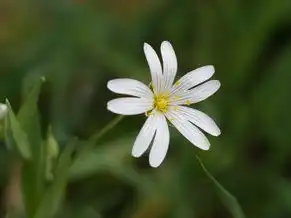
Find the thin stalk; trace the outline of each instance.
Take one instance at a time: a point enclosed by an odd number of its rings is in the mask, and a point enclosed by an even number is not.
[[[81,156],[88,151],[90,151],[90,149],[94,148],[94,147],[98,140],[99,140],[120,122],[124,117],[125,116],[120,115],[116,117],[105,126],[99,131],[91,136],[87,142],[86,141],[84,145],[81,145],[81,147],[79,150],[79,155],[77,156]]]
[[[98,132],[91,136],[88,141],[89,144],[94,144],[101,138],[109,131],[117,125],[124,117],[125,116],[120,115],[116,117],[111,121],[104,127]]]

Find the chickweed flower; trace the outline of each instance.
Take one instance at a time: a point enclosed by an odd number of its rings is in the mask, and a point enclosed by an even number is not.
[[[177,59],[172,46],[167,40],[161,43],[161,51],[163,68],[158,56],[151,46],[145,42],[144,47],[144,51],[150,70],[152,81],[149,86],[133,79],[115,79],[108,82],[107,87],[113,92],[128,95],[133,97],[123,97],[112,100],[107,103],[107,109],[116,114],[128,115],[145,114],[147,119],[137,137],[133,146],[132,153],[133,157],[139,157],[151,146],[149,157],[149,162],[152,167],[157,167],[161,164],[165,157],[168,149],[170,139],[167,119],[180,133],[193,144],[203,150],[208,150],[210,146],[209,141],[200,129],[214,136],[220,135],[220,130],[213,120],[209,116],[202,112],[187,106],[191,104],[199,102],[204,100],[215,93],[220,87],[220,82],[217,80],[206,81],[214,74],[214,66],[205,66],[192,71],[187,74],[174,83],[174,81],[177,71]]]

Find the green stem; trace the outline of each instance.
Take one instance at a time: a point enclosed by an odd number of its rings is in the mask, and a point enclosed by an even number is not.
[[[100,131],[89,138],[89,144],[94,144],[101,138],[109,131],[119,123],[124,117],[125,116],[120,115],[116,117],[110,122]]]
[[[108,132],[118,124],[124,117],[125,116],[120,115],[116,117],[105,126],[99,131],[90,137],[88,141],[87,140],[86,145],[82,146],[79,153],[81,155],[92,148],[93,148],[97,141],[101,138]]]

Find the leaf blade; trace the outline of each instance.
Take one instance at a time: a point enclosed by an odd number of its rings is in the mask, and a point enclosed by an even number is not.
[[[45,187],[45,153],[44,144],[42,140],[41,128],[38,109],[38,102],[42,84],[44,82],[44,78],[35,77],[29,88],[27,87],[26,93],[24,96],[24,102],[19,111],[17,117],[22,128],[25,132],[27,136],[30,145],[30,149],[32,158],[30,160],[23,163],[22,172],[22,189],[25,206],[26,211],[27,215],[31,217],[35,212],[44,193]]]
[[[245,216],[236,198],[219,183],[206,168],[201,159],[197,156],[196,157],[197,159],[202,168],[205,173],[215,186],[217,190],[218,195],[220,199],[225,206],[233,217],[236,218],[245,218]]]
[[[66,186],[68,181],[69,169],[71,165],[72,161],[72,160],[71,156],[75,148],[75,145],[77,141],[76,137],[70,140],[70,141],[65,148],[60,157],[57,165],[56,170],[55,180],[47,191],[44,197],[33,218],[53,218],[58,209],[62,201]]]
[[[15,143],[16,148],[19,153],[20,153],[21,157],[27,160],[31,159],[32,154],[31,153],[30,146],[27,135],[21,126],[13,111],[8,99],[6,99],[6,103],[9,109],[8,114],[5,120],[6,121],[6,125],[7,131],[11,132],[11,134]]]

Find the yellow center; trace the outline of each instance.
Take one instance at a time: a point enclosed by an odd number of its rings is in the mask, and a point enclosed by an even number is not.
[[[155,95],[154,97],[154,101],[153,106],[155,109],[164,113],[166,113],[169,105],[169,95],[167,94],[158,94],[160,95]]]

